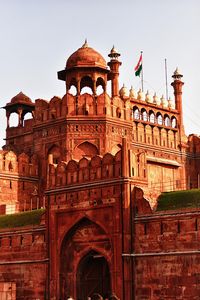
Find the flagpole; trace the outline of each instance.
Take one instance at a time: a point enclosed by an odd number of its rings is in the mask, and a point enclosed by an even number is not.
[[[144,86],[143,73],[143,51],[141,51],[142,61],[142,68],[141,77],[141,81],[142,93],[144,90]]]
[[[168,101],[168,86],[167,73],[167,60],[165,57],[165,77],[166,91],[166,98]]]

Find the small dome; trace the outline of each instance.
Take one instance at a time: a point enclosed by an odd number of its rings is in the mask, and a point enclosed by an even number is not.
[[[114,45],[113,46],[113,47],[110,52],[111,53],[107,55],[112,59],[119,59],[117,58],[121,55],[120,54],[116,49]]]
[[[139,89],[137,97],[138,100],[145,100],[145,94],[143,93],[141,89]]]
[[[173,100],[169,97],[168,102],[168,107],[174,109],[175,109],[175,104]]]
[[[161,104],[161,100],[160,99],[157,95],[156,92],[153,97],[153,102],[154,104],[159,105]]]
[[[179,67],[177,67],[172,76],[173,79],[174,77],[174,80],[181,80],[181,79],[183,76],[180,72],[178,68]]]
[[[15,104],[19,103],[28,104],[32,104],[32,103],[31,99],[22,92],[19,93],[11,99],[10,103]]]
[[[147,89],[146,98],[145,96],[145,101],[148,103],[153,103],[153,98],[150,94],[148,90]]]
[[[131,88],[129,92],[129,96],[132,100],[133,99],[137,98],[137,94],[133,87],[131,85]]]
[[[168,102],[164,97],[164,95],[162,95],[161,100],[160,98],[162,106],[165,108],[169,107],[168,106]]]
[[[176,75],[181,75],[180,71],[179,70],[177,66],[176,70],[175,70],[173,75],[178,76]]]
[[[75,67],[92,67],[90,66],[96,67],[100,67],[106,69],[107,69],[106,62],[102,55],[92,48],[88,46],[87,41],[85,41],[85,42],[81,48],[80,48],[71,55],[68,59],[66,65],[66,69],[69,69]]]
[[[123,86],[120,90],[119,93],[121,98],[122,97],[129,97],[129,91],[127,87],[125,87],[124,83]]]

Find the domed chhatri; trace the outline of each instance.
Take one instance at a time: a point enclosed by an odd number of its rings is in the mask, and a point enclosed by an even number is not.
[[[88,44],[86,40],[85,42],[81,48],[80,48],[71,55],[68,59],[66,65],[66,69],[70,69],[76,67],[86,67],[95,66],[100,67],[106,69],[107,67],[106,62],[102,55],[92,48],[88,46]]]
[[[172,76],[173,79],[176,80],[181,80],[183,76],[180,72],[178,68],[179,67],[177,67]]]
[[[32,103],[31,99],[22,92],[19,93],[11,99],[10,103],[13,104],[21,103],[26,104],[30,104]]]
[[[120,55],[121,55],[116,49],[114,45],[113,46],[113,47],[108,55],[111,59],[116,59],[117,61]]]

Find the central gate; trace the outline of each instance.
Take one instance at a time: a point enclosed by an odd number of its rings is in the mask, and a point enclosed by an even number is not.
[[[69,296],[81,300],[87,300],[88,297],[95,292],[97,292],[103,295],[111,291],[111,280],[110,265],[107,260],[112,256],[110,240],[102,227],[86,218],[83,218],[71,228],[71,229],[66,235],[62,242],[60,260],[60,288],[58,297],[65,299]]]
[[[93,293],[98,293],[102,295],[103,296],[108,295],[111,289],[110,284],[110,276],[109,267],[107,262],[105,258],[94,251],[92,251],[86,255],[81,261],[79,264],[77,272],[77,299],[84,300],[89,298],[87,297],[91,297]]]

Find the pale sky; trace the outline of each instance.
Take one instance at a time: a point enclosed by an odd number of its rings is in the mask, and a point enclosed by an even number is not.
[[[141,49],[143,53],[144,81],[144,91],[149,90],[152,94],[156,92],[160,96],[165,93],[164,59],[167,59],[169,89],[169,95],[173,97],[173,92],[170,86],[172,73],[178,65],[183,77],[185,84],[183,88],[183,102],[185,129],[187,134],[193,133],[200,134],[200,99],[199,95],[200,79],[200,0],[78,0],[0,0],[0,38],[1,42],[0,53],[0,107],[4,106],[15,95],[22,91],[33,100],[40,98],[49,100],[55,95],[62,97],[65,92],[65,84],[57,79],[57,72],[65,67],[66,60],[72,53],[82,46],[86,37],[90,46],[102,54],[107,61],[109,61],[108,54],[114,44],[121,54],[122,65],[120,69],[120,87],[124,83],[129,89],[132,84],[137,91],[140,87],[140,79],[134,75],[134,68],[137,63]],[[0,114],[1,125],[0,130],[0,147],[4,144],[6,122],[5,111],[1,109]]]

